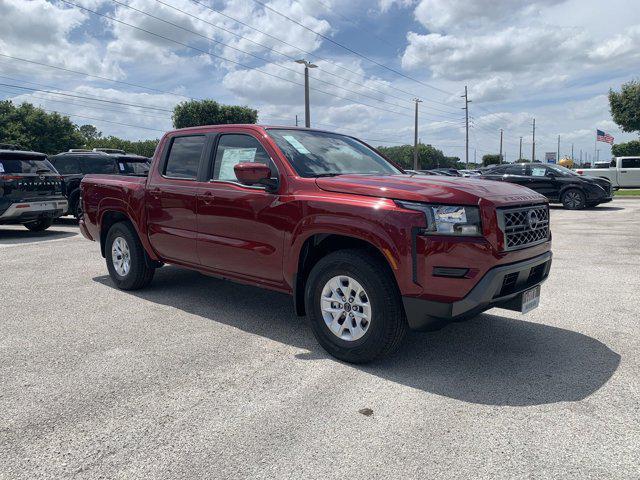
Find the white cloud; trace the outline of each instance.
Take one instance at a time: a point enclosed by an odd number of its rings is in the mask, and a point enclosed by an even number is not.
[[[530,15],[543,8],[562,3],[567,0],[539,0],[535,1],[519,0],[421,0],[414,12],[415,18],[423,25],[431,31],[444,31],[452,29],[462,30],[470,26],[474,27],[491,25],[514,17],[519,14]]]

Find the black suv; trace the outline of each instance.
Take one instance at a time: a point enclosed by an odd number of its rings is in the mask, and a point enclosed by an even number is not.
[[[613,197],[613,189],[610,181],[600,178],[593,178],[581,176],[571,170],[561,166],[536,163],[518,163],[492,166],[482,171],[482,178],[490,180],[500,180],[525,186],[547,197],[551,203],[562,203],[565,209],[580,209],[611,201]]]
[[[79,193],[80,182],[85,174],[112,174],[146,176],[149,170],[150,158],[133,154],[128,154],[119,150],[109,150],[109,153],[98,149],[90,150],[80,150],[75,149],[48,158],[64,178],[65,190],[69,203],[69,209],[67,214],[71,214],[78,218]]]
[[[48,160],[45,154],[31,151],[24,151],[15,146],[3,144],[0,147],[0,224],[22,224],[31,231],[43,231],[52,225],[54,219],[61,216],[67,208],[67,202],[63,194],[62,178]]]

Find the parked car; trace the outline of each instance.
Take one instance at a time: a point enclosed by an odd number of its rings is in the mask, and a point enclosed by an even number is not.
[[[436,169],[432,169],[432,171],[440,173],[451,176],[458,177],[462,176],[460,172],[454,168],[438,168]]]
[[[614,157],[608,165],[604,168],[582,169],[577,169],[576,173],[588,177],[604,178],[610,181],[615,188],[640,188],[640,157],[628,157]]]
[[[317,341],[331,354],[348,362],[367,362],[397,349],[407,329],[431,329],[453,319],[467,318],[495,306],[525,312],[538,305],[541,284],[549,273],[551,259],[548,203],[545,197],[518,185],[445,177],[409,176],[356,138],[324,131],[252,125],[222,125],[180,129],[163,135],[146,178],[88,174],[81,182],[83,215],[78,225],[85,238],[99,242],[113,284],[124,291],[142,288],[151,282],[155,269],[168,262],[207,274],[292,294],[296,313],[308,316]]]
[[[19,150],[16,146],[4,144],[0,150],[0,224],[21,224],[31,231],[43,231],[51,226],[55,218],[60,217],[67,208],[67,203],[62,190],[62,178],[48,160],[45,154],[36,152]]]
[[[419,170],[419,172],[425,175],[436,176],[445,176],[450,177],[453,176],[449,173],[444,171],[436,170]]]
[[[80,189],[80,182],[84,175],[94,173],[129,175],[139,175],[146,176],[149,168],[149,158],[133,154],[127,154],[120,150],[114,153],[106,153],[100,150],[81,150],[75,149],[50,157],[50,161],[62,175],[64,180],[64,189],[70,205],[66,213],[78,218],[78,210]]]
[[[593,178],[587,178],[579,175],[575,172],[559,165],[550,165],[538,163],[516,163],[498,165],[483,171],[482,178],[489,180],[498,180],[518,184],[529,188],[545,196],[552,203],[562,203],[565,209],[581,209],[587,207],[593,207],[599,204],[611,201],[613,197],[613,191],[611,183],[607,179]]]
[[[474,170],[470,169],[468,170],[464,169],[457,172],[459,172],[461,176],[469,178],[478,177],[482,176],[480,170]]]

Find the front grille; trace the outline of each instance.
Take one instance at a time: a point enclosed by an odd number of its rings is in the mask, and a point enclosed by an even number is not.
[[[500,225],[504,234],[504,246],[505,250],[514,250],[528,247],[546,241],[549,237],[549,211],[547,205],[531,206],[499,210],[499,215]]]

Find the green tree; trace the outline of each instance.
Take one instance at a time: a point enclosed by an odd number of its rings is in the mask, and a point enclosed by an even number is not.
[[[159,140],[158,139],[152,140],[131,141],[112,136],[96,138],[86,142],[84,146],[87,148],[111,148],[124,150],[128,153],[133,153],[144,156],[149,157],[153,156],[154,152]]]
[[[101,137],[103,132],[99,132],[95,126],[88,124],[79,127],[78,130],[86,140],[86,141],[90,141]]]
[[[0,106],[0,142],[18,144],[29,149],[46,153],[56,153],[81,146],[84,140],[77,127],[68,117],[53,113],[48,113],[42,109],[26,102],[16,107],[11,101],[1,101]]]
[[[622,156],[635,156],[640,155],[640,141],[634,140],[626,143],[614,144],[612,147],[612,154],[617,157]]]
[[[497,164],[501,163],[501,158],[499,154],[485,154],[482,158],[482,162],[483,166],[489,166],[487,165]]]
[[[445,157],[442,151],[430,145],[418,144],[418,169],[429,169],[441,167],[452,167],[456,168],[458,159],[457,157]],[[400,145],[402,146],[386,147],[382,146],[377,148],[382,154],[403,168],[409,169],[413,169],[413,155],[414,147],[411,145]]]
[[[640,132],[640,81],[634,80],[623,84],[620,92],[616,92],[610,89],[609,96],[610,109],[613,119],[620,127],[624,132]]]
[[[173,122],[175,128],[181,128],[204,125],[231,124],[239,124],[256,123],[258,111],[245,106],[222,105],[212,100],[192,100],[183,102],[175,106],[172,118]]]

